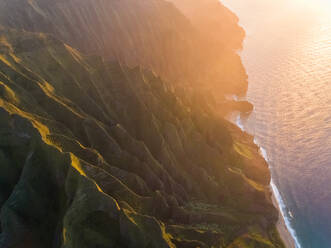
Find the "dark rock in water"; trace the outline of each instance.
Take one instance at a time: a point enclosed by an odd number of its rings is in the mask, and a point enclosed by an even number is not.
[[[229,109],[231,109],[239,111],[246,114],[249,113],[251,113],[253,111],[254,107],[250,102],[246,101],[232,101],[228,103],[230,105]]]
[[[0,247],[171,247],[236,247],[246,247],[283,247],[275,229],[277,213],[270,200],[268,185],[270,178],[266,162],[259,156],[258,147],[253,144],[252,138],[221,118],[206,105],[197,105],[195,99],[174,91],[170,83],[166,83],[149,71],[141,69],[131,69],[118,63],[106,63],[100,58],[86,56],[48,35],[0,28],[0,220],[1,226]],[[45,14],[34,5],[37,1],[29,1],[40,15]]]

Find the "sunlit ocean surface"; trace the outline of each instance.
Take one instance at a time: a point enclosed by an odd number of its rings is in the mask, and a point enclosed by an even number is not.
[[[238,15],[241,24],[247,32],[247,37],[241,54],[249,77],[249,87],[247,99],[253,103],[255,107],[253,114],[242,122],[245,130],[255,135],[258,144],[266,150],[271,168],[273,180],[279,191],[286,206],[286,217],[295,231],[300,247],[307,248],[331,248],[331,0],[225,0],[224,3]]]

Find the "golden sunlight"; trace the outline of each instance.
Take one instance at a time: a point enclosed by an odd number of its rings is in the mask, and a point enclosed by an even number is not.
[[[320,10],[325,11],[330,11],[331,5],[331,1],[327,0],[296,0],[292,2],[294,2],[299,5],[308,7],[312,9]]]

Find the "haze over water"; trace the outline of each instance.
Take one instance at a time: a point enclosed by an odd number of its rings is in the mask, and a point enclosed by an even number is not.
[[[295,231],[301,248],[331,248],[331,242],[331,16],[331,2],[326,0],[225,0],[223,2],[238,15],[241,25],[246,29],[247,37],[241,54],[249,77],[249,87],[247,99],[254,104],[255,109],[251,116],[244,120],[245,130],[255,135],[258,144],[265,148],[271,168],[273,180],[278,188],[287,208],[286,215]]]

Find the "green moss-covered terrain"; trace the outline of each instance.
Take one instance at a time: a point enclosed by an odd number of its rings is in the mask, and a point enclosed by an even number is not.
[[[198,72],[199,64],[194,63],[194,74],[185,72],[185,60],[201,58],[188,55],[206,43],[199,38],[190,50],[182,50],[177,63],[175,53],[187,46],[191,34],[179,32],[181,26],[192,27],[195,35],[203,29],[193,25],[195,16],[186,17],[172,4],[161,0],[131,1],[100,0],[92,1],[0,0],[0,248],[161,248],[166,247],[191,248],[204,247],[227,248],[284,248],[276,229],[278,213],[272,204],[269,189],[270,176],[268,168],[252,138],[224,119],[224,114],[234,108],[248,113],[252,107],[249,103],[237,103],[225,100],[225,94],[245,92],[247,85],[241,63],[234,50],[243,33],[228,38],[235,44],[220,49],[219,54],[233,54],[219,57],[221,65],[213,76],[220,86],[211,91],[213,83],[205,88],[201,81],[190,81]],[[121,53],[130,58],[128,63],[121,55],[115,58],[107,54],[107,38],[125,34],[130,36],[132,49],[123,41]],[[138,30],[129,28],[135,24],[144,26],[149,25],[154,37],[146,36],[145,47],[139,47],[141,40],[133,38]],[[170,34],[175,31],[176,46],[166,47],[159,39]],[[124,27],[119,33],[109,25],[115,16]],[[109,20],[100,11],[111,7],[115,7]],[[135,60],[148,48],[153,48],[142,60]],[[224,65],[233,65],[231,72],[226,72]],[[221,97],[216,101],[214,95],[217,88]],[[228,82],[236,72],[234,86]],[[207,67],[200,71],[208,79]],[[172,57],[159,57],[171,51]],[[150,8],[163,10],[156,14]],[[172,13],[170,19],[162,13]],[[237,23],[235,18],[231,23],[231,27]],[[173,27],[180,19],[182,24]],[[93,52],[93,40],[97,43]],[[124,7],[131,7],[127,13]],[[77,29],[73,32],[73,23]],[[138,15],[142,18],[134,19]]]
[[[195,105],[193,101],[181,99],[157,76],[140,68],[129,69],[117,63],[107,63],[98,57],[85,57],[74,49],[50,36],[6,29],[1,29],[0,58],[0,131],[1,165],[0,169],[1,247],[282,247],[275,231],[275,224],[278,215],[271,203],[268,188],[269,179],[267,165],[258,154],[258,148],[252,144],[252,137],[242,133],[235,127],[214,115],[207,105]]]

